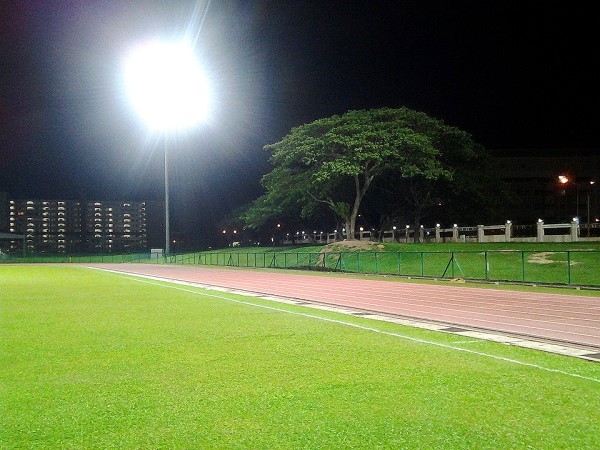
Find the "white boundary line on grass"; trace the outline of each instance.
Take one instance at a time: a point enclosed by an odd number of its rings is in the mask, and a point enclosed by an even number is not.
[[[347,326],[384,335],[390,336],[418,343],[435,346],[497,360],[514,364],[533,368],[548,372],[560,374],[593,382],[600,383],[600,379],[586,376],[546,367],[509,358],[450,345],[404,335],[397,333],[380,330],[375,328],[352,323],[336,319],[332,319],[305,313],[297,312],[279,308],[273,306],[261,305],[210,293],[205,293],[194,290],[152,282],[140,279],[143,278],[159,281],[169,284],[176,284],[194,287],[205,290],[211,290],[211,287],[197,283],[186,282],[178,280],[170,280],[165,278],[91,267],[95,269],[110,272],[129,277],[133,280],[143,283],[152,285],[215,298],[231,302],[294,315]],[[240,292],[232,295],[237,295],[244,296]]]

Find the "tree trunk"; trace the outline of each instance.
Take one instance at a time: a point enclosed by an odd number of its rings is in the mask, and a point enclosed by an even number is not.
[[[346,236],[346,240],[355,240],[354,235],[354,231],[355,223],[350,219],[352,218],[347,218],[346,223],[345,221]]]
[[[420,222],[422,214],[422,209],[420,208],[415,208],[414,213],[414,226],[415,230],[414,235],[414,240],[415,244],[420,242]]]
[[[346,224],[347,240],[355,240],[355,235],[354,237],[357,216],[362,199],[367,191],[373,179],[373,176],[369,174],[370,173],[365,169],[364,179],[364,183],[361,188],[360,179],[358,175],[355,176],[355,186],[356,194],[353,206],[349,216],[346,220]]]

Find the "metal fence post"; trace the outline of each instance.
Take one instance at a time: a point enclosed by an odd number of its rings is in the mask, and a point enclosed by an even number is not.
[[[378,253],[376,252],[374,252],[375,266],[375,274],[378,274]]]
[[[420,252],[421,264],[421,276],[424,276],[424,252]]]
[[[489,278],[489,269],[488,252],[486,251],[484,252],[484,256],[485,268],[484,266],[485,279],[488,280]]]
[[[570,285],[571,283],[571,252],[569,249],[567,252],[567,284]]]
[[[521,251],[522,272],[522,282],[525,282],[525,252],[523,251]]]

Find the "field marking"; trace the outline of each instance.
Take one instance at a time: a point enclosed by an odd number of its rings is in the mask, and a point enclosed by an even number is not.
[[[256,304],[249,301],[244,301],[210,293],[173,286],[179,284],[205,290],[212,290],[210,286],[175,280],[171,280],[159,277],[129,273],[118,271],[91,267],[92,269],[115,273],[135,281],[155,286],[167,288],[204,296],[211,297],[231,302],[289,314],[337,324],[398,338],[422,344],[435,346],[451,350],[462,352],[509,363],[534,368],[543,371],[550,372],[594,382],[600,383],[600,379],[577,374],[505,357],[463,348],[419,338],[415,338],[398,333],[381,330],[375,328],[347,322],[337,319],[332,319],[301,312],[291,311],[272,306]],[[145,280],[146,279],[162,282],[160,283]]]

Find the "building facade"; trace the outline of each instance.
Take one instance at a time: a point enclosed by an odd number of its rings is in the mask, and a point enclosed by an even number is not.
[[[494,166],[498,174],[508,185],[515,195],[515,200],[510,209],[513,215],[507,218],[519,223],[532,223],[540,219],[550,223],[567,223],[576,217],[581,224],[596,223],[600,221],[599,195],[600,169],[600,156],[592,155],[574,155],[565,152],[563,156],[550,153],[546,156],[506,156],[494,158]]]
[[[33,199],[19,200],[8,199],[0,205],[0,214],[3,218],[4,227],[3,231],[25,236],[25,240],[17,239],[0,241],[0,249],[6,253],[22,253],[25,244],[25,254],[37,255],[41,254],[122,253],[141,251],[148,249],[146,202],[116,201],[38,200]]]

